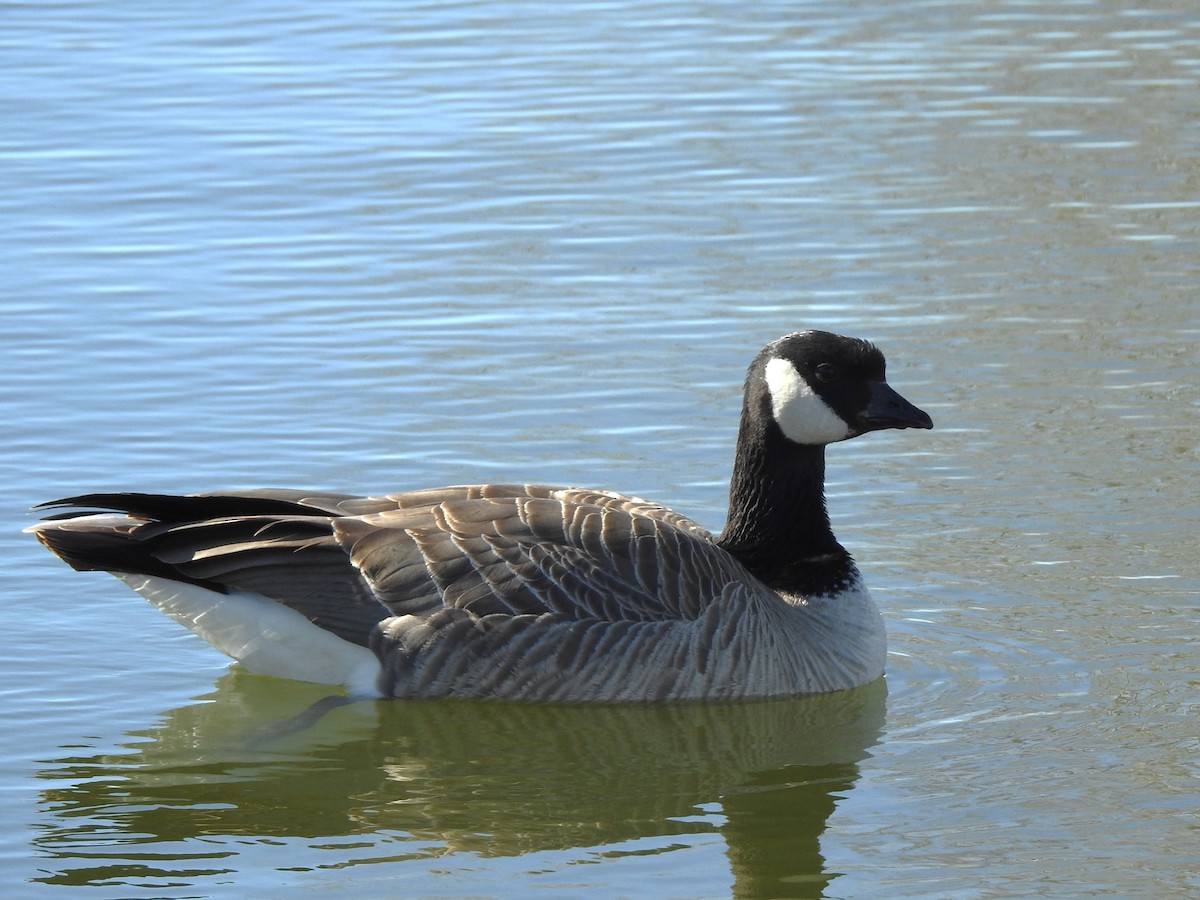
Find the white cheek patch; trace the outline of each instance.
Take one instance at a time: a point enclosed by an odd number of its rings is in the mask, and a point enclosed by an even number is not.
[[[766,363],[765,375],[774,417],[786,438],[799,444],[822,445],[847,439],[853,436],[852,429],[814,391],[790,361],[782,358],[773,358]]]

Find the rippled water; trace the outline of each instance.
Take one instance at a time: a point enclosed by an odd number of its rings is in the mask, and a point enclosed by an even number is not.
[[[0,385],[3,550],[0,882],[11,896],[485,895],[870,896],[1184,895],[1200,890],[1197,598],[1200,282],[1200,15],[1191,3],[1080,3],[525,4],[339,4],[318,10],[267,2],[198,9],[160,4],[12,4],[0,12],[3,315]],[[72,574],[18,531],[32,503],[88,489],[192,490],[273,485],[374,492],[474,480],[526,479],[607,487],[652,497],[719,528],[744,365],[768,338],[808,326],[872,337],[889,355],[891,381],[935,418],[935,432],[875,435],[829,450],[830,504],[839,538],[857,555],[890,624],[887,684],[840,696],[761,704],[628,710],[532,709],[444,703],[359,705],[296,721],[321,691],[240,673],[110,579]]]

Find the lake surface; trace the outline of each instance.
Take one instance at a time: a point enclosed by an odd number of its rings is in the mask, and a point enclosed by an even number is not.
[[[0,885],[9,897],[722,896],[932,897],[1179,896],[1200,893],[1200,562],[1200,302],[1200,13],[1193,2],[956,2],[332,4],[322,8],[268,1],[240,4],[8,4],[1,12],[0,215],[2,599]],[[277,485],[374,493],[488,479],[602,486],[652,498],[720,528],[745,365],[768,339],[810,326],[872,338],[888,353],[890,382],[935,418],[936,430],[875,435],[829,449],[829,504],[838,536],[857,557],[889,623],[887,680],[848,694],[756,704],[593,709],[454,703],[358,704],[297,720],[323,690],[242,673],[107,576],[73,574],[20,532],[34,503],[93,489],[184,491]]]

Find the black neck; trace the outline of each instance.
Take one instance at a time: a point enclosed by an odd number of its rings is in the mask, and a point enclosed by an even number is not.
[[[741,562],[754,575],[775,590],[809,596],[830,594],[845,586],[855,571],[852,560],[832,534],[824,497],[824,446],[798,445],[784,438],[775,424],[760,417],[743,416],[730,488],[730,503],[726,527],[716,542]]]

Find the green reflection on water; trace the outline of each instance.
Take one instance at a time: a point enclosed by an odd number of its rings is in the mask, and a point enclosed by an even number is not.
[[[883,682],[842,694],[743,704],[684,704],[633,706],[534,706],[462,701],[362,702],[332,708],[314,720],[303,709],[321,696],[314,688],[233,672],[221,679],[214,693],[165,714],[161,727],[131,734],[123,753],[72,754],[47,762],[38,776],[55,784],[44,788],[35,844],[44,883],[194,890],[268,859],[276,871],[387,863],[466,852],[487,859],[574,848],[598,848],[594,858],[629,852],[664,853],[679,848],[672,836],[715,834],[724,841],[733,881],[740,896],[812,893],[818,896],[833,875],[826,873],[818,842],[839,797],[854,786],[860,762],[882,732],[886,693]]]

